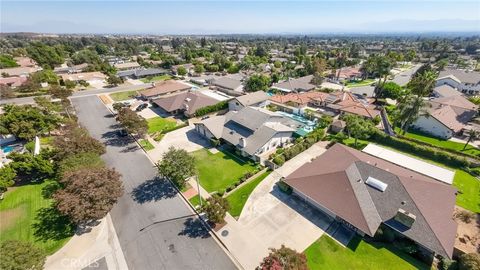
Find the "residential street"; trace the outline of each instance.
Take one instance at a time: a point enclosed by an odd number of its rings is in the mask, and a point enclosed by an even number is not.
[[[110,113],[97,96],[88,96],[79,98],[73,98],[72,102],[76,109],[80,123],[87,128],[92,136],[104,142],[107,147],[107,152],[103,157],[109,167],[113,167],[122,174],[125,189],[125,193],[111,212],[112,220],[129,269],[236,269],[235,265],[199,221],[172,186],[167,182],[156,179],[156,168],[138,146],[133,142],[125,142],[126,138],[117,138],[115,130],[117,123]]]

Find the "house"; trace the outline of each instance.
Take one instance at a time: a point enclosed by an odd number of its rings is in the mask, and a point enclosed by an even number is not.
[[[195,128],[198,133],[209,139],[216,139],[233,146],[240,152],[242,156],[248,157],[253,160],[262,163],[267,159],[269,155],[275,151],[277,147],[286,145],[292,141],[294,133],[305,125],[288,117],[277,114],[261,108],[246,107],[236,111],[231,111],[224,115],[214,116],[199,123],[195,123]]]
[[[82,73],[61,74],[60,75],[61,78],[64,82],[68,80],[68,81],[72,81],[77,82],[84,81],[90,84],[90,85],[102,87],[105,84],[106,76],[100,72],[80,72]]]
[[[32,73],[42,70],[42,69],[43,68],[34,66],[35,67],[16,67],[10,68],[0,69],[0,74],[5,77],[26,76],[27,76]],[[7,76],[5,76],[3,75],[7,74]]]
[[[457,225],[452,218],[456,197],[456,190],[450,185],[437,181],[432,178],[340,144],[335,144],[323,154],[302,166],[285,178],[284,182],[292,188],[294,194],[311,205],[362,236],[366,235],[373,237],[380,227],[384,226],[394,231],[398,235],[412,240],[417,243],[422,253],[431,255],[438,254],[445,258],[452,258],[453,249],[457,230]]]
[[[157,83],[152,83],[152,87],[149,88],[142,91],[140,91],[140,95],[145,99],[147,99],[151,100],[161,96],[163,96],[176,93],[184,92],[192,89],[192,86],[173,80],[165,80],[167,81],[155,82]]]
[[[238,95],[236,96],[243,94],[243,85],[241,80],[225,76],[225,77],[214,78],[213,80],[209,81],[209,84],[213,86],[218,90],[227,94]]]
[[[296,78],[297,79],[289,78],[288,80],[274,84],[271,88],[274,89],[284,92],[290,93],[291,92],[301,92],[313,90],[317,87],[311,83],[312,79],[313,79],[313,75],[309,75],[304,77]]]
[[[75,73],[79,73],[84,71],[88,66],[87,62],[82,64],[72,66],[56,67],[54,68],[54,72],[57,74],[62,74]]]
[[[243,108],[248,106],[257,107],[264,107],[267,105],[269,96],[263,91],[255,91],[257,92],[248,93],[244,95],[235,98],[230,101],[229,102],[229,111],[237,111]]]
[[[144,78],[150,76],[157,76],[167,74],[168,72],[167,70],[160,68],[148,68],[146,69],[134,69],[119,71],[117,72],[117,76],[123,79],[130,78],[135,79]]]
[[[136,62],[126,62],[122,63],[115,63],[113,66],[118,70],[128,70],[140,68],[140,65]]]
[[[362,75],[362,73],[360,70],[360,68],[354,67],[346,67],[340,69],[334,73],[331,74],[331,77],[336,80],[338,79],[338,81],[348,81],[361,79]]]
[[[440,98],[436,98],[429,101],[428,115],[421,115],[411,126],[415,128],[439,138],[448,139],[457,134],[461,134],[466,127],[468,122],[472,120],[477,115],[478,107],[462,96],[456,96],[446,97]]]
[[[18,87],[22,85],[27,81],[27,77],[23,76],[21,77],[12,77],[0,78],[0,85],[6,85],[13,88]]]
[[[381,112],[375,108],[377,107],[373,104],[374,100],[372,99],[366,98],[360,95],[356,95],[349,92],[339,92],[342,94],[336,96],[339,98],[337,102],[328,104],[326,107],[333,110],[337,110],[341,113],[345,113],[352,114],[364,117],[369,119],[373,119],[380,116]]]
[[[298,93],[292,92],[285,95],[276,95],[271,97],[270,100],[278,104],[285,104],[294,107],[304,107],[308,105],[313,106],[321,107],[326,105],[327,99],[331,94],[323,92],[309,91],[311,92],[304,92]]]
[[[152,102],[159,106],[163,110],[168,113],[173,114],[179,114],[183,113],[186,117],[193,117],[198,109],[209,106],[219,103],[219,100],[213,98],[203,94],[198,91],[188,92],[184,92],[166,97],[155,99]]]
[[[189,74],[193,74],[194,72],[194,67],[196,67],[192,64],[184,64],[182,65],[175,65],[171,67],[171,70],[174,75],[178,75],[178,68],[180,67],[184,67],[186,70],[188,75]]]
[[[447,84],[443,84],[443,85],[436,86],[433,90],[433,96],[438,98],[441,97],[450,97],[455,96],[462,95],[460,91],[459,91],[455,88]]]
[[[467,71],[456,69],[446,69],[440,72],[439,76],[436,82],[436,86],[446,85],[445,84],[457,89],[457,90],[469,95],[478,95],[480,92],[480,72],[472,71]]]

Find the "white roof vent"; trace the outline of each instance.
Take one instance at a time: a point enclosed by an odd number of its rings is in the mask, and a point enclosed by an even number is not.
[[[384,192],[386,189],[388,185],[385,183],[375,178],[369,176],[366,181],[365,183],[370,186],[382,192]]]

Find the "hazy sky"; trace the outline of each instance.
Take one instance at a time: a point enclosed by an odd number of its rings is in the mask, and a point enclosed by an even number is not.
[[[299,32],[303,33],[334,32],[422,31],[480,31],[480,1],[428,1],[422,0],[410,1],[406,0],[362,1],[267,1],[260,2],[252,1],[114,1],[10,1],[0,0],[1,18],[1,32],[23,31],[65,33],[155,33],[159,34],[214,33],[278,33]]]

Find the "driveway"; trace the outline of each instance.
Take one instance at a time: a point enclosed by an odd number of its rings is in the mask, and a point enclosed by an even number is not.
[[[136,143],[116,136],[117,123],[110,113],[97,96],[84,97],[71,99],[80,122],[87,128],[92,136],[102,141],[106,146],[106,153],[102,157],[108,166],[116,169],[122,176],[125,193],[119,200],[110,213],[115,230],[128,267],[130,270],[155,269],[237,269],[229,257],[204,227],[192,210],[174,189],[169,182],[158,179],[155,167]]]
[[[210,147],[209,142],[199,135],[195,130],[193,125],[191,125],[186,127],[172,131],[168,133],[163,137],[161,141],[157,142],[150,140],[154,145],[155,149],[148,151],[148,154],[152,160],[156,162],[161,159],[162,155],[167,151],[169,147],[173,147],[183,149],[188,152],[192,152],[206,147]]]
[[[279,191],[275,184],[281,177],[285,177],[305,163],[325,152],[326,142],[320,142],[305,151],[286,163],[280,168],[271,173],[268,177],[259,184],[248,199],[238,221],[227,215],[228,224],[219,231],[219,235],[228,248],[245,269],[254,269],[269,252],[269,248],[278,248],[283,244],[288,247],[301,252],[321,236],[331,223],[331,218],[300,201]]]

